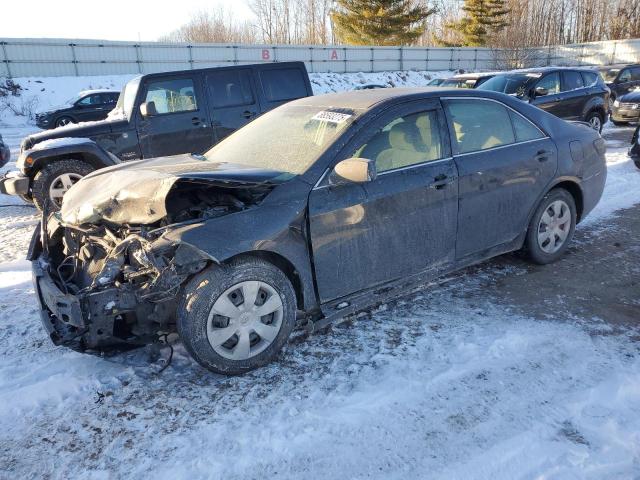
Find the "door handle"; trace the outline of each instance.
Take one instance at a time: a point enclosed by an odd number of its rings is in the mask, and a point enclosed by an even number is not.
[[[549,158],[548,156],[551,152],[544,150],[540,150],[536,153],[535,158],[540,162],[545,162],[550,159]]]
[[[192,120],[192,124],[195,125],[199,125],[201,121],[199,117],[193,117]]]
[[[449,177],[445,174],[441,174],[434,177],[434,182],[429,185],[429,187],[437,190],[441,190],[445,188],[456,179],[453,177]]]
[[[248,119],[255,115],[256,112],[252,112],[247,110],[242,113],[243,117]]]

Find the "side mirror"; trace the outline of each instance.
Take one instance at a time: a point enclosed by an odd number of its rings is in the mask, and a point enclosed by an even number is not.
[[[374,180],[377,176],[375,161],[373,160],[362,158],[349,158],[338,163],[334,168],[329,177],[329,184],[334,185],[348,182],[359,183],[365,183]]]
[[[534,93],[535,91],[535,96],[544,96],[548,95],[549,92],[548,89],[547,89],[543,87],[536,87]]]
[[[143,103],[139,106],[141,114],[144,118],[149,117],[157,115],[158,113],[155,106],[155,102],[154,101],[150,101],[148,102]]]

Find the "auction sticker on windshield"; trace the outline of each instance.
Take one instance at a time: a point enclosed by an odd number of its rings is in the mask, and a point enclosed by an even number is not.
[[[332,123],[342,123],[348,120],[353,114],[348,114],[337,112],[329,111],[325,110],[318,113],[312,117],[312,120],[324,121]]]

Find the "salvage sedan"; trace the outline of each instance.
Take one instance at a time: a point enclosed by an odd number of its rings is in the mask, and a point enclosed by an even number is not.
[[[138,345],[156,341],[165,334],[178,332],[188,352],[207,369],[227,374],[239,374],[270,362],[284,346],[295,325],[319,326],[410,292],[438,276],[507,252],[523,249],[532,261],[541,264],[557,261],[567,249],[576,226],[600,200],[606,177],[604,141],[598,133],[581,124],[572,124],[504,94],[486,91],[429,89],[381,89],[317,96],[294,101],[263,115],[201,156],[185,155],[143,160],[96,171],[75,184],[66,196],[61,211],[45,217],[32,242],[29,253],[44,325],[54,343],[96,350],[118,345]]]

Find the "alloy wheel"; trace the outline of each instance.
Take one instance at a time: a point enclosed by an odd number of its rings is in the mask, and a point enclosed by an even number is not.
[[[538,244],[543,251],[548,254],[552,254],[558,251],[564,244],[571,229],[571,213],[570,208],[567,203],[562,200],[556,200],[547,207],[540,219],[537,237]]]
[[[83,177],[81,175],[74,173],[65,173],[56,177],[51,183],[49,189],[49,196],[51,201],[59,208],[62,203],[63,196],[75,183]]]
[[[273,287],[263,281],[244,281],[227,289],[214,303],[209,314],[207,324],[207,338],[214,351],[223,357],[233,360],[246,360],[257,355],[266,349],[276,338],[282,326],[284,309],[281,297]]]
[[[600,132],[601,126],[602,126],[602,122],[599,116],[598,115],[594,115],[593,117],[589,119],[589,123],[593,129],[599,132]]]

